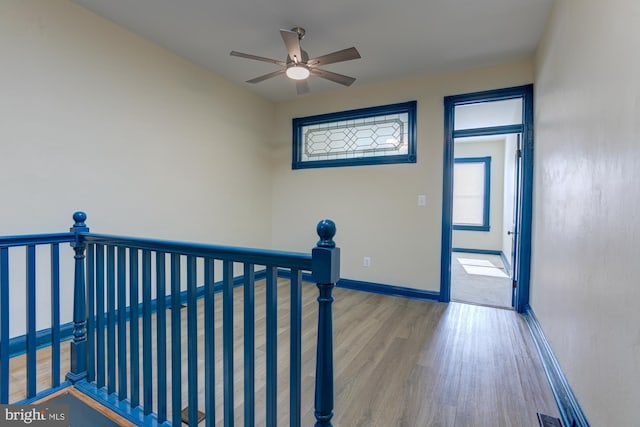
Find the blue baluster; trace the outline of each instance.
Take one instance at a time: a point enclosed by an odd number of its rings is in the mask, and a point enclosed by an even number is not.
[[[215,420],[216,416],[215,407],[215,331],[214,317],[215,309],[214,303],[215,281],[214,260],[211,258],[205,258],[204,263],[204,279],[205,293],[204,297],[205,335],[205,409],[206,418],[205,419],[206,427],[215,427]]]
[[[96,245],[96,293],[95,291],[96,302],[96,384],[99,389],[105,386],[106,369],[105,358],[105,245]]]
[[[181,368],[182,370],[181,353],[181,283],[180,254],[172,253],[170,259],[171,302],[171,362],[172,368],[171,372],[172,384],[172,425],[178,426],[181,425],[182,396],[182,379]]]
[[[153,406],[153,389],[152,366],[153,362],[152,355],[152,311],[151,278],[151,250],[142,250],[142,270],[143,322],[142,343],[143,341],[143,409],[144,415],[148,415],[152,412]]]
[[[196,257],[188,255],[187,260],[187,357],[188,415],[188,425],[194,426],[198,424],[198,350],[197,299],[196,291],[197,283]]]
[[[166,254],[163,252],[156,252],[156,299],[157,303],[156,320],[157,366],[157,398],[158,406],[157,415],[159,424],[165,422],[167,417],[167,360],[166,313]]]
[[[9,375],[10,371],[9,356],[9,341],[10,337],[9,318],[9,261],[8,248],[2,247],[0,250],[0,404],[7,404],[9,399],[9,386],[10,380]]]
[[[268,265],[266,275],[266,383],[265,387],[266,395],[266,427],[276,427],[277,423],[277,268]]]
[[[36,352],[37,348],[36,339],[36,250],[35,245],[27,245],[26,270],[26,280],[27,284],[26,293],[27,310],[26,314],[27,336],[26,342],[27,378],[27,397],[33,397],[36,393]]]
[[[116,331],[115,294],[115,246],[110,245],[106,247],[107,263],[107,282],[106,286],[107,302],[107,390],[109,394],[114,393],[116,385],[116,344],[115,335]]]
[[[224,427],[234,427],[234,336],[233,313],[233,302],[234,298],[233,291],[233,262],[224,260],[223,265],[223,368],[223,396]]]
[[[139,250],[130,247],[129,252],[129,299],[130,315],[129,319],[130,349],[130,359],[131,393],[130,402],[132,407],[139,407],[140,399],[140,360],[139,313],[139,276],[140,272],[139,267]]]
[[[117,248],[117,316],[118,334],[117,338],[118,348],[118,400],[123,400],[127,398],[128,385],[127,376],[127,348],[126,344],[127,334],[127,307],[126,300],[127,292],[126,287],[127,283],[126,278],[126,248],[122,246]]]
[[[55,388],[60,385],[60,276],[59,253],[59,244],[52,244],[51,247],[51,329],[51,373],[52,377],[51,386]]]
[[[88,245],[86,254],[87,288],[87,307],[88,311],[87,322],[87,372],[87,381],[94,382],[96,378],[96,336],[95,291],[95,245]]]
[[[302,271],[295,269],[291,269],[290,294],[290,427],[301,427],[301,345],[302,333]]]
[[[73,214],[74,226],[69,230],[75,233],[75,238],[71,245],[75,252],[74,292],[73,329],[73,340],[71,344],[71,349],[70,372],[66,374],[66,379],[73,383],[83,380],[87,374],[86,359],[87,361],[87,351],[86,344],[87,336],[86,325],[85,276],[84,260],[85,244],[80,233],[90,232],[85,223],[87,216],[84,212],[76,212]]]
[[[255,273],[253,264],[245,264],[244,267],[244,365],[244,404],[245,424],[250,426],[255,425]]]
[[[333,289],[339,277],[340,263],[340,249],[336,248],[333,239],[336,232],[335,224],[330,220],[322,220],[317,227],[317,232],[320,239],[312,252],[312,276],[319,290],[319,296],[317,300],[319,304],[316,366],[315,409],[314,413],[316,420],[315,427],[331,427],[332,423],[334,399],[333,380],[333,348],[332,315]]]

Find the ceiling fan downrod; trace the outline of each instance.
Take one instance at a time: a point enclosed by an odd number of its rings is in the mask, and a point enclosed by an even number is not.
[[[294,32],[298,35],[298,39],[301,40],[303,39],[306,33],[305,29],[300,27],[293,27],[290,32]]]

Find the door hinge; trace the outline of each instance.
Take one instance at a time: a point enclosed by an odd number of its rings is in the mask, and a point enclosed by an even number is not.
[[[513,279],[515,280],[512,280],[512,286],[514,289],[517,288],[517,280]]]
[[[522,151],[519,147],[516,152],[516,154],[517,158],[521,158],[522,156]]]

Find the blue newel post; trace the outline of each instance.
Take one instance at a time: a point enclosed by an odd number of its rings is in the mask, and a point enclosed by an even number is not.
[[[70,231],[75,233],[75,238],[71,245],[75,252],[74,297],[73,320],[73,339],[71,346],[70,372],[67,373],[66,379],[73,383],[83,380],[87,374],[87,333],[86,324],[87,320],[85,294],[85,269],[84,262],[86,246],[81,237],[80,233],[88,232],[89,230],[85,223],[87,216],[84,212],[74,212],[73,217],[75,222]]]
[[[333,416],[334,394],[333,351],[332,304],[334,300],[332,293],[334,287],[339,278],[340,272],[340,249],[336,247],[333,238],[336,232],[336,227],[334,222],[330,220],[321,220],[317,226],[317,232],[320,239],[312,252],[312,276],[319,290],[319,295],[317,299],[319,304],[317,342],[315,401],[315,410],[314,414],[316,419],[315,427],[332,427],[331,420]]]

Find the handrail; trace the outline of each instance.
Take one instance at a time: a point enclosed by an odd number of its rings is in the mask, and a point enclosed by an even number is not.
[[[144,238],[130,237],[90,233],[80,233],[81,239],[86,243],[90,243],[119,246],[125,246],[137,249],[143,249],[203,257],[209,257],[222,260],[231,261],[247,262],[258,265],[269,265],[300,269],[306,271],[312,271],[312,258],[310,254],[303,253],[241,247],[216,245]]]
[[[4,236],[0,236],[0,247],[4,248],[33,245],[39,245],[61,243],[67,243],[73,241],[76,235],[70,231],[65,233],[36,234],[30,235]]]

